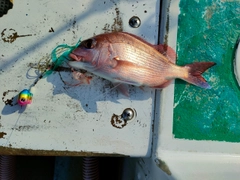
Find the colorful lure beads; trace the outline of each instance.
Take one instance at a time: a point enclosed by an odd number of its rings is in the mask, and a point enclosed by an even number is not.
[[[22,106],[29,104],[31,104],[32,100],[32,96],[34,95],[30,92],[30,90],[25,89],[23,90],[19,93],[18,100],[18,104]]]

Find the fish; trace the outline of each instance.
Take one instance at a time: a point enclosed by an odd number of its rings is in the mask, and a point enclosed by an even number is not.
[[[178,78],[205,89],[210,89],[211,87],[205,79],[203,78],[202,73],[217,63],[213,62],[195,62],[191,64],[187,64],[184,66],[179,66],[175,64],[176,59],[176,55],[173,49],[166,45],[154,45],[135,35],[125,32],[111,32],[113,33],[100,34],[83,41],[69,54],[70,59],[68,62],[69,66],[76,69],[83,69],[89,72],[112,82],[122,94],[129,96],[128,85],[131,85],[139,87],[148,87],[156,89],[161,89],[167,86],[176,78]]]

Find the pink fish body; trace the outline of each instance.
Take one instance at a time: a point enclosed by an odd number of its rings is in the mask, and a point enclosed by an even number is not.
[[[166,46],[167,53],[164,54],[164,46],[158,45],[153,45],[134,35],[122,32],[112,32],[114,33],[101,34],[81,42],[79,46],[71,52],[70,57],[74,60],[68,62],[71,67],[85,70],[110,81],[116,85],[117,87],[123,94],[128,95],[127,84],[141,87],[142,86],[147,86],[153,88],[165,88],[173,79],[178,78],[182,79],[192,84],[205,88],[210,88],[209,84],[206,81],[201,75],[205,70],[216,64],[213,62],[201,62],[185,65],[187,66],[179,66],[175,65],[175,53],[171,48]]]

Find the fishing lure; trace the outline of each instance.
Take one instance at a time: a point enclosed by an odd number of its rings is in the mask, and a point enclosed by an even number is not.
[[[51,68],[49,69],[46,68],[43,72],[37,79],[30,87],[30,89],[37,84],[38,81],[43,77],[45,77],[49,75],[67,60],[69,58],[67,58],[73,49],[74,49],[80,44],[81,40],[81,38],[77,43],[76,45],[72,46],[66,45],[68,44],[63,44],[59,45],[53,50],[51,54],[52,64]],[[18,96],[18,101],[17,101],[20,106],[24,106],[32,103],[32,99],[33,95],[28,89],[25,89],[21,91]],[[60,56],[58,56],[59,52],[58,50],[59,48],[66,49]]]
[[[18,100],[18,104],[22,106],[24,106],[28,104],[31,104],[33,95],[30,91],[31,90],[25,89],[23,90],[19,93]]]

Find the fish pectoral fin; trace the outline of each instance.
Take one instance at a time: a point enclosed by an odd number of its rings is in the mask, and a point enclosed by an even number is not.
[[[114,68],[118,65],[119,58],[120,57],[117,56],[113,57],[111,60],[110,59],[108,63],[109,67]]]
[[[174,50],[169,46],[165,44],[160,44],[158,45],[153,45],[153,47],[168,59],[173,63],[175,64],[176,62],[176,54]]]
[[[113,83],[114,87],[115,87],[124,95],[128,97],[129,97],[129,93],[128,86],[127,84],[119,83]]]
[[[120,60],[119,56],[117,55],[113,48],[111,44],[109,44],[108,49],[108,53],[110,54],[108,54],[110,61],[109,59],[109,63],[110,67],[114,68],[117,64],[117,61]]]
[[[129,68],[132,68],[137,66],[138,65],[131,62],[124,60],[120,60],[119,58],[117,59],[113,59],[112,61],[114,62],[114,66],[111,67],[117,69],[115,70],[119,69],[120,71],[120,69],[129,70]]]

